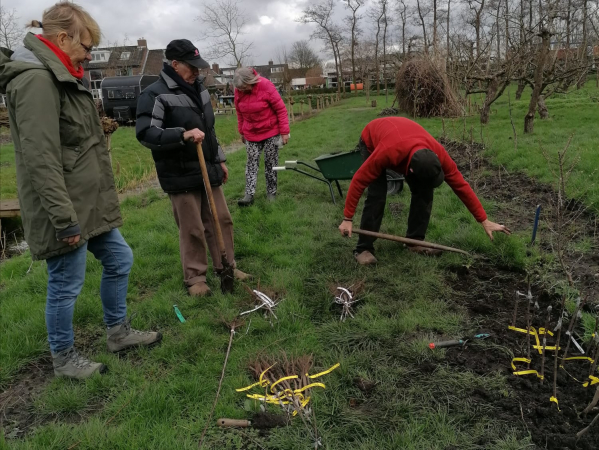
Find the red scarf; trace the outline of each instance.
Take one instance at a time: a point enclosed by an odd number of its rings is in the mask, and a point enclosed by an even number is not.
[[[42,41],[59,59],[64,65],[72,76],[78,79],[82,79],[84,74],[84,70],[81,64],[77,70],[75,68],[70,57],[66,53],[53,43],[46,39],[41,35],[36,35],[36,37]]]

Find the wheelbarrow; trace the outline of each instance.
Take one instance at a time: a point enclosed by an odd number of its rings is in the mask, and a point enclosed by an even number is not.
[[[334,182],[341,197],[344,197],[338,180],[351,180],[356,172],[363,163],[363,158],[359,150],[347,152],[340,152],[322,155],[314,159],[316,166],[300,161],[285,161],[285,165],[274,167],[273,170],[278,171],[291,170],[327,184],[333,203],[336,204],[334,192],[332,184]],[[387,182],[387,195],[397,194],[403,190],[404,176],[391,170],[386,170]],[[313,172],[309,172],[297,166],[307,167]]]

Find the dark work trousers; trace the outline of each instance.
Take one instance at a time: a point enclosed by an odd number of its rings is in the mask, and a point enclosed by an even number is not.
[[[424,240],[432,209],[434,188],[427,186],[423,186],[406,176],[406,181],[411,191],[411,200],[408,221],[408,227],[406,237],[418,240]],[[369,231],[379,232],[383,218],[386,201],[387,188],[386,173],[385,171],[368,186],[367,196],[362,213],[360,228]],[[374,254],[374,244],[376,238],[360,235],[358,241],[355,252],[357,254],[367,250]],[[365,160],[371,155],[360,140],[360,147],[361,153]]]

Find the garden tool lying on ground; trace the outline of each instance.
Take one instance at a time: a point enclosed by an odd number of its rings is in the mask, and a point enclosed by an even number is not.
[[[363,235],[403,243],[409,246],[416,246],[440,250],[464,254],[465,255],[469,255],[469,253],[463,250],[457,249],[450,247],[423,241],[407,238],[391,235],[376,232],[365,230],[357,229],[353,229],[352,233],[355,233],[359,235]]]
[[[266,429],[288,425],[288,419],[286,416],[262,412],[253,416],[252,420],[240,420],[224,418],[217,419],[217,425],[222,428],[235,427],[245,428],[250,427],[258,429]]]
[[[201,169],[204,184],[214,225],[216,235],[217,245],[221,255],[221,259],[223,268],[219,275],[221,279],[221,291],[224,293],[232,293],[234,286],[234,267],[228,262],[222,232],[218,218],[218,213],[214,199],[202,149],[201,143],[197,143],[197,151]]]
[[[434,342],[429,344],[429,348],[434,349],[450,347],[455,346],[462,346],[466,344],[470,339],[485,339],[491,336],[489,334],[485,334],[481,333],[476,335],[471,338],[465,338],[458,340],[454,340],[438,342],[434,343]]]

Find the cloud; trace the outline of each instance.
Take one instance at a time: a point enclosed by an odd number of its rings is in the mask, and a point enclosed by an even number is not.
[[[173,39],[186,38],[192,41],[202,51],[207,51],[210,43],[202,38],[204,26],[198,19],[203,13],[204,1],[180,0],[161,1],[157,0],[75,0],[82,6],[97,20],[103,32],[103,43],[124,42],[126,38],[129,44],[134,44],[138,38],[144,37],[151,49],[163,48]],[[296,21],[301,15],[301,11],[314,0],[243,0],[240,4],[249,16],[249,20],[244,38],[253,42],[252,61],[256,64],[266,64],[269,59],[275,58],[277,49],[283,46],[290,48],[294,41],[309,40],[314,29],[312,25],[301,24]],[[30,20],[42,18],[43,10],[54,4],[56,0],[1,0],[3,8],[16,9],[23,24]],[[347,13],[340,2],[336,13],[341,16]],[[319,51],[323,47],[319,41],[312,41],[315,50]],[[226,65],[227,61],[213,61]]]

